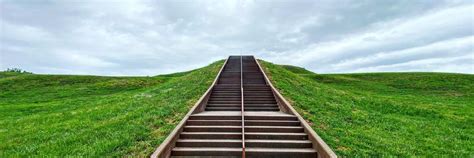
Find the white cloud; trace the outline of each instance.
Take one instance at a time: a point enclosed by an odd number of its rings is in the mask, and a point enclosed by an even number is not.
[[[474,26],[472,21],[474,6],[469,5],[434,11],[419,17],[404,19],[398,19],[382,23],[378,23],[371,29],[361,33],[349,35],[345,38],[338,40],[311,44],[306,48],[299,50],[285,52],[289,57],[283,62],[305,66],[321,72],[351,72],[359,68],[359,66],[373,66],[369,63],[381,65],[391,64],[395,59],[397,63],[410,62],[412,58],[423,58],[427,59],[442,56],[459,56],[468,54],[473,55],[474,41],[472,35],[474,35]],[[472,72],[466,69],[461,72]],[[472,62],[466,64],[474,64]],[[402,69],[397,71],[404,71]]]
[[[474,56],[470,55],[465,55],[463,56],[447,58],[433,58],[416,60],[407,62],[390,65],[383,65],[370,67],[366,67],[355,70],[354,72],[374,72],[372,71],[381,72],[387,72],[400,71],[407,72],[405,71],[424,72],[428,71],[443,72],[451,72],[470,73],[474,73],[474,66],[471,62],[474,60]]]
[[[359,69],[365,67],[369,67],[375,65],[390,65],[402,63],[415,61],[420,59],[439,58],[444,58],[457,57],[462,56],[467,54],[471,56],[473,55],[473,46],[474,36],[464,37],[450,40],[442,41],[417,47],[399,50],[388,52],[382,52],[370,55],[370,56],[359,57],[348,60],[343,61],[333,65],[335,70],[352,70]]]
[[[447,71],[472,73],[472,64],[473,44],[472,40],[474,24],[473,3],[462,1],[421,2],[405,1],[331,1],[327,0],[290,2],[286,1],[235,1],[153,1],[149,0],[127,1],[52,1],[47,4],[38,2],[5,0],[0,3],[0,69],[11,67],[18,67],[37,73],[53,73],[115,75],[153,75],[194,69],[232,54],[252,54],[276,63],[300,65],[314,71],[324,73],[374,71]],[[451,59],[443,62],[437,59]]]

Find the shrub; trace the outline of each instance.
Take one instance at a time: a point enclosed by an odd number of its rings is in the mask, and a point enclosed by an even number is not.
[[[22,73],[33,74],[30,72],[28,72],[19,68],[6,68],[8,69],[4,72],[11,72],[18,73]]]

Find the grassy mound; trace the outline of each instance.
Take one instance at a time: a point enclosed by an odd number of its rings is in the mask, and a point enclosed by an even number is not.
[[[356,155],[367,156],[380,156],[384,155],[405,156],[461,155],[472,156],[474,152],[474,75],[438,73],[376,73],[354,74],[328,74],[322,75],[309,72],[303,69],[290,66],[277,65],[267,62],[261,61],[262,65],[274,84],[299,112],[338,155],[352,157]]]
[[[41,155],[46,156],[91,156],[95,157],[108,156],[147,156],[161,143],[190,108],[205,91],[212,82],[223,62],[219,61],[206,67],[188,72],[152,77],[107,77],[87,76],[37,75],[24,73],[0,72],[0,157]]]
[[[41,155],[46,156],[90,156],[94,157],[109,156],[147,156],[160,144],[211,83],[223,62],[219,61],[203,68],[192,71],[152,77],[108,77],[86,76],[44,75],[0,71],[0,157]],[[409,156],[460,155],[469,156],[474,154],[474,79],[474,75],[437,73],[378,73],[356,74],[317,74],[299,67],[284,65],[277,65],[262,61],[265,70],[275,85],[337,154],[343,156],[380,156],[384,155]]]

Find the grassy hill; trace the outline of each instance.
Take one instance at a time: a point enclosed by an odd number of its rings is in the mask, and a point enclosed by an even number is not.
[[[219,61],[203,68],[188,72],[150,77],[109,77],[87,76],[41,75],[4,72],[0,72],[0,157],[41,155],[46,156],[91,156],[95,157],[108,156],[147,156],[157,147],[208,87],[212,82],[223,62]]]
[[[147,156],[160,144],[211,83],[223,62],[219,61],[203,68],[187,72],[151,77],[109,77],[87,76],[44,75],[0,72],[0,157],[40,155],[45,156],[90,156],[94,157],[109,156]],[[474,85],[474,75],[437,73],[381,73],[320,75],[295,66],[279,65],[261,61],[266,71],[270,76],[273,83],[313,127],[338,155],[352,157],[357,155],[366,156],[380,156],[385,155],[404,156],[463,155],[467,157],[474,154]]]
[[[316,74],[299,67],[281,65],[277,65],[267,62],[263,62],[264,69],[271,78],[272,82],[303,116],[338,155],[352,157],[356,155],[367,156],[380,156],[384,155],[405,156],[463,155],[467,157],[474,156],[474,75],[441,73],[372,73],[350,74]]]

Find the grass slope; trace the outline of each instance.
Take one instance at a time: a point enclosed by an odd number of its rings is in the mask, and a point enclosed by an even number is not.
[[[262,65],[274,84],[316,131],[338,155],[352,157],[357,155],[362,156],[380,156],[384,155],[407,156],[462,155],[468,157],[474,155],[474,75],[438,73],[375,73],[353,74],[329,74],[321,75],[293,66],[276,65],[268,62],[261,61]]]
[[[42,156],[91,156],[95,157],[108,156],[145,156],[151,153],[164,139],[190,108],[205,91],[213,80],[224,61],[220,61],[203,68],[188,72],[152,77],[108,77],[86,76],[41,75],[0,72],[0,157],[41,155]]]

